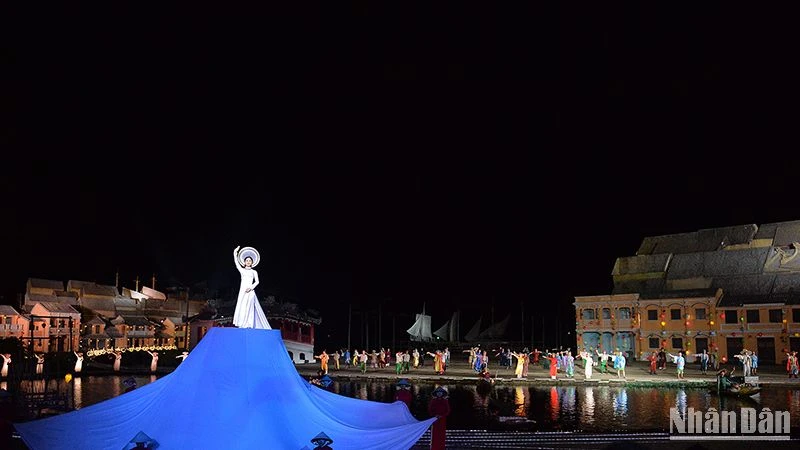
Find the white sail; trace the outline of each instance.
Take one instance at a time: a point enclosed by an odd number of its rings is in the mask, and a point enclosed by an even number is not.
[[[511,317],[511,314],[508,314],[505,319],[500,322],[494,324],[479,334],[478,339],[499,339],[505,336],[506,329]]]
[[[480,328],[482,320],[482,315],[478,320],[464,337],[464,341],[471,342],[477,340],[479,336],[480,332]]]
[[[431,331],[431,316],[425,314],[425,308],[423,304],[423,310],[422,314],[416,314],[416,322],[406,331],[410,336],[410,340],[415,341],[428,341],[433,339]]]
[[[441,327],[434,332],[433,334],[444,340],[453,342],[457,341],[458,321],[458,312],[454,312],[450,319]]]
[[[449,340],[449,332],[451,327],[450,326],[452,319],[450,319],[441,327],[432,333],[436,336],[444,340]]]

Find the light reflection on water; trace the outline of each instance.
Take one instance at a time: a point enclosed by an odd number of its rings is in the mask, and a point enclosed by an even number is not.
[[[684,415],[689,407],[698,410],[738,410],[743,407],[763,408],[790,412],[792,428],[800,427],[800,388],[764,387],[758,400],[717,397],[702,388],[691,388],[595,386],[496,386],[487,393],[471,385],[447,385],[452,410],[447,426],[456,429],[492,428],[498,425],[493,416],[513,416],[535,420],[536,425],[528,425],[526,429],[606,431],[613,430],[666,430],[669,425],[669,409],[675,407]],[[67,383],[64,379],[23,381],[21,385],[22,389],[29,392],[55,391],[69,393],[76,409],[124,394],[123,381],[127,376],[83,376]],[[335,381],[328,390],[344,396],[383,402],[393,402],[395,388],[394,383],[383,381]],[[413,403],[410,411],[419,419],[428,418],[427,405],[436,384],[412,382]],[[156,380],[157,375],[134,376],[140,387]]]

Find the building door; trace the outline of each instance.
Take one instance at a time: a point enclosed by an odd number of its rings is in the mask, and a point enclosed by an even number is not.
[[[730,337],[726,339],[727,349],[727,358],[729,363],[734,363],[738,361],[734,356],[740,354],[743,348],[743,338],[732,338]]]
[[[695,352],[699,354],[703,352],[703,350],[709,351],[708,344],[708,338],[697,338],[696,337],[695,342],[696,347]]]
[[[765,364],[773,365],[776,363],[775,358],[776,355],[775,350],[775,337],[758,337],[757,340],[757,347],[758,361],[759,365]]]

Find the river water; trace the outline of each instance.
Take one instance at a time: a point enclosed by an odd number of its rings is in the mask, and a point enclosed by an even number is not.
[[[740,412],[740,408],[751,407],[756,409],[769,408],[773,411],[789,411],[792,429],[800,428],[800,388],[765,386],[755,400],[719,397],[702,388],[634,387],[608,386],[495,386],[487,393],[473,385],[447,385],[452,412],[448,419],[448,429],[478,429],[509,428],[512,424],[516,429],[550,431],[557,430],[604,432],[613,431],[665,431],[669,429],[670,407],[684,412],[690,408],[706,411],[710,408]],[[25,391],[58,391],[66,394],[77,409],[124,394],[123,376],[79,376],[68,382],[63,379],[44,381],[22,382],[21,388]],[[393,383],[369,380],[335,382],[327,389],[344,396],[383,402],[392,402],[395,388]],[[431,383],[417,383],[412,386],[414,397],[411,412],[419,419],[428,418],[427,405],[435,385]],[[157,376],[134,376],[139,386],[155,381]]]

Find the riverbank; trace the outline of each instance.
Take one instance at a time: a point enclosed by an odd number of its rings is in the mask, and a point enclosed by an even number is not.
[[[575,374],[573,378],[567,378],[563,372],[559,372],[556,380],[550,379],[549,370],[537,365],[530,365],[528,377],[520,379],[515,377],[513,368],[501,368],[490,365],[489,370],[497,384],[512,385],[603,385],[683,387],[708,387],[716,384],[716,372],[712,370],[703,375],[698,365],[693,364],[687,365],[683,381],[677,378],[675,364],[670,364],[663,370],[658,370],[656,375],[649,374],[649,363],[636,361],[632,361],[627,365],[625,378],[618,378],[616,372],[601,373],[595,366],[591,380],[586,380],[580,363],[576,364]],[[384,381],[392,381],[402,378],[424,382],[448,384],[476,384],[479,379],[467,361],[452,361],[444,375],[436,375],[430,365],[415,369],[401,375],[396,374],[394,365],[383,368],[368,368],[365,374],[352,367],[348,369],[341,365],[338,371],[330,362],[328,375],[335,379],[350,381],[362,379],[374,379]],[[765,366],[758,369],[759,384],[763,386],[783,386],[800,388],[800,379],[789,379],[784,368],[779,366]],[[316,377],[320,364],[296,365],[299,374],[307,378]],[[742,375],[741,370],[737,368],[733,375]],[[725,365],[728,369],[733,366]]]

